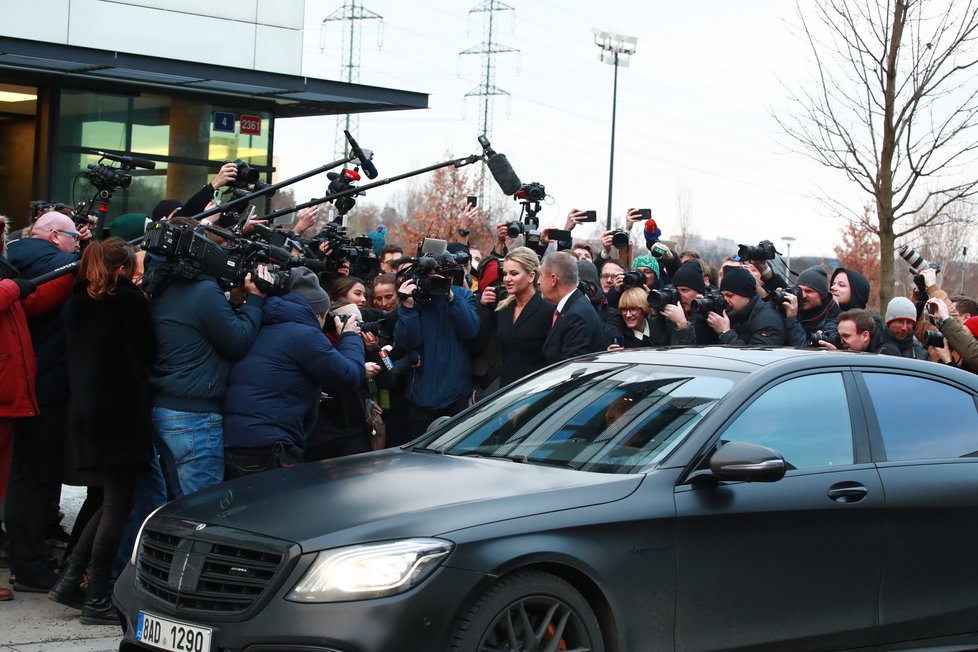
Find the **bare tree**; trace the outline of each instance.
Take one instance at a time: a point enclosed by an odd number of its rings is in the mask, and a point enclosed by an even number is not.
[[[687,249],[687,241],[692,234],[693,218],[693,196],[691,191],[687,188],[680,186],[677,190],[676,199],[677,221],[678,231],[677,246],[680,251]]]
[[[878,236],[881,255],[880,303],[885,306],[892,295],[895,241],[920,229],[954,221],[953,206],[978,194],[978,178],[968,166],[977,161],[978,140],[973,133],[978,125],[978,46],[978,5],[975,0],[821,0],[798,4],[801,35],[811,49],[816,75],[813,88],[791,95],[800,110],[791,120],[776,119],[804,153],[823,165],[842,172],[875,202],[875,224],[867,220],[861,206],[849,208],[830,196],[824,200],[840,214]]]

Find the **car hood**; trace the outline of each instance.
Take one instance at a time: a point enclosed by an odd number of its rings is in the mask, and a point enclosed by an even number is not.
[[[411,536],[432,536],[487,523],[621,500],[636,489],[644,476],[589,473],[496,459],[461,457],[405,451],[384,451],[261,473],[205,489],[167,505],[159,515],[247,531],[299,543],[307,551],[363,542]]]

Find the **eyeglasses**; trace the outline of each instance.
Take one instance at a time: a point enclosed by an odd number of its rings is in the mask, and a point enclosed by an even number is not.
[[[602,274],[599,279],[606,280],[614,280],[619,277],[623,277],[623,273],[620,273],[616,274]]]
[[[59,229],[52,229],[52,233],[62,233],[66,235],[71,236],[75,241],[79,241],[81,234],[75,231],[70,231]]]
[[[619,312],[623,313],[639,313],[643,312],[641,308],[629,307],[619,307]]]

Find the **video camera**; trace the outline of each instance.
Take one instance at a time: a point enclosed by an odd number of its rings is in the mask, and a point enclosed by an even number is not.
[[[142,247],[147,252],[161,257],[165,260],[151,269],[144,281],[144,288],[150,294],[160,291],[174,278],[194,279],[203,276],[213,277],[223,289],[227,290],[242,284],[247,274],[252,273],[255,284],[266,294],[278,294],[284,291],[288,281],[289,269],[300,266],[316,266],[317,261],[311,261],[306,258],[292,256],[288,250],[262,242],[239,237],[233,238],[224,245],[214,242],[205,235],[203,227],[196,229],[175,226],[165,221],[151,223],[147,229]],[[271,283],[259,278],[256,272],[258,265],[267,265],[273,279]]]
[[[349,237],[346,227],[336,222],[328,222],[318,234],[304,243],[306,255],[321,259],[326,265],[326,271],[335,273],[337,268],[346,261],[350,261],[350,274],[366,281],[371,279],[379,274],[380,270],[379,260],[373,256],[373,242],[369,237],[361,236],[354,238]],[[323,254],[319,249],[324,243],[329,249],[329,254]]]
[[[448,298],[453,285],[464,286],[464,263],[460,262],[454,254],[446,251],[438,254],[426,254],[418,257],[401,260],[410,264],[397,274],[401,277],[410,278],[416,286],[416,290],[411,295],[417,301],[424,303],[436,297]]]

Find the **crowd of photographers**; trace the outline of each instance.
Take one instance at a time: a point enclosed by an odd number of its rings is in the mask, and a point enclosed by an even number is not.
[[[339,223],[316,224],[316,208],[300,210],[293,225],[274,229],[250,211],[217,210],[200,222],[190,216],[208,214],[215,191],[235,183],[247,170],[232,162],[188,201],[164,200],[147,216],[122,216],[94,238],[92,222],[59,206],[41,206],[28,230],[6,235],[0,289],[3,346],[0,357],[0,498],[6,494],[3,523],[15,590],[41,593],[81,611],[82,623],[118,622],[109,595],[144,516],[166,501],[235,478],[271,469],[405,444],[423,433],[435,420],[456,414],[483,395],[558,361],[598,351],[686,344],[836,348],[932,360],[978,372],[978,305],[972,297],[950,297],[940,288],[937,269],[907,247],[901,253],[915,271],[918,289],[913,298],[896,297],[880,316],[865,309],[874,288],[853,269],[809,267],[789,280],[775,269],[778,257],[770,241],[743,247],[714,268],[695,252],[670,250],[646,209],[628,209],[623,229],[605,231],[597,248],[573,240],[573,229],[595,218],[592,211],[571,210],[563,229],[537,231],[520,222],[498,224],[493,250],[484,256],[466,243],[465,228],[448,240],[425,239],[422,244],[386,242],[384,229],[351,239]],[[88,497],[61,560],[54,561],[48,547],[63,482],[89,486]],[[78,269],[43,284],[30,280],[78,261]],[[467,205],[462,220],[475,220],[479,211]],[[0,587],[0,601],[12,595]]]

